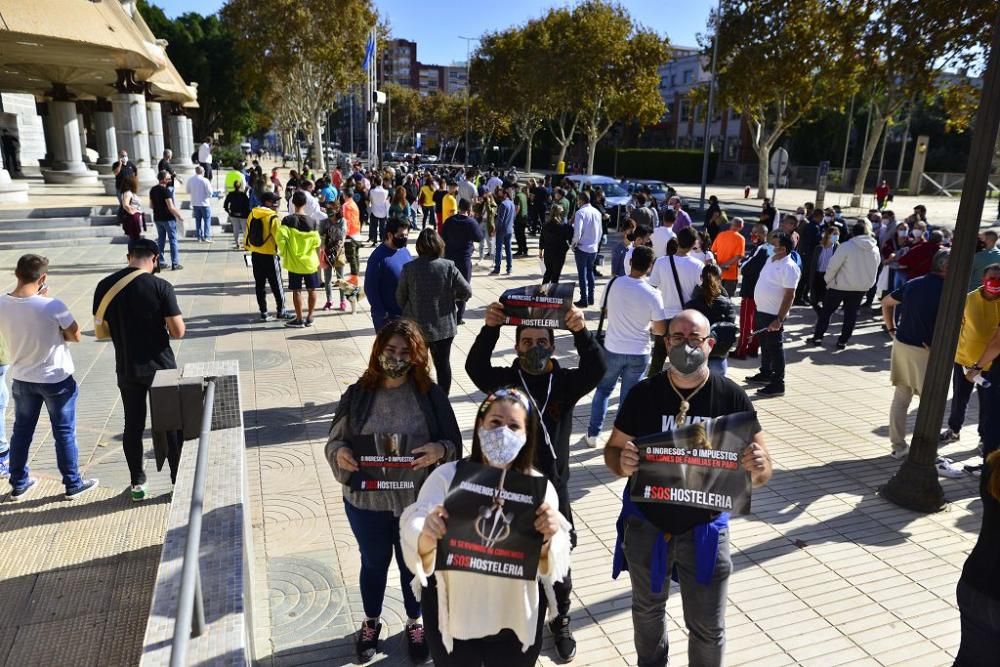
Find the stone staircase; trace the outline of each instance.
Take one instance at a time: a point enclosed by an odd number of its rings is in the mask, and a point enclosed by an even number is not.
[[[117,205],[53,207],[11,210],[0,210],[0,249],[30,249],[44,252],[45,248],[84,245],[99,245],[111,243],[127,243],[127,238],[117,220]],[[184,227],[184,236],[193,237],[195,233],[190,211],[186,211],[186,223]],[[156,239],[156,230],[146,213],[148,226],[145,236]],[[213,231],[221,229],[218,217],[212,216]]]

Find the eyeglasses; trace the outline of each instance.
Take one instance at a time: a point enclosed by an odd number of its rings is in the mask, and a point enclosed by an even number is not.
[[[692,347],[699,347],[707,340],[708,336],[702,336],[698,334],[691,334],[687,336],[679,333],[669,334],[667,337],[672,347],[686,343]]]

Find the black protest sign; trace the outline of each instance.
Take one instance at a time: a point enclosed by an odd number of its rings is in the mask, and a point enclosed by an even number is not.
[[[534,529],[537,508],[544,502],[546,478],[529,476],[512,470],[505,471],[494,467],[462,460],[457,466],[455,477],[443,504],[448,514],[446,535],[438,543],[435,569],[470,572],[513,579],[535,580],[544,537]]]
[[[755,412],[740,412],[683,426],[669,432],[644,437],[633,441],[639,450],[639,467],[631,481],[631,498],[633,502],[671,504],[746,515],[750,512],[751,494],[750,474],[742,466],[741,459],[744,451],[760,428]]]
[[[417,491],[427,474],[427,468],[416,470],[412,466],[419,456],[412,453],[412,448],[424,443],[413,442],[407,435],[391,433],[378,433],[367,435],[357,435],[349,439],[359,470],[351,475],[349,483],[353,490],[367,492],[390,491]]]
[[[565,318],[567,313],[573,306],[575,283],[550,283],[551,284],[525,286],[508,290],[501,295],[499,301],[504,307],[505,317],[504,324],[520,326],[555,328],[565,328]]]

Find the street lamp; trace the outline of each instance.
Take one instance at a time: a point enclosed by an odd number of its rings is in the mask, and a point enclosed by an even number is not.
[[[466,79],[465,92],[466,96],[465,123],[465,155],[464,164],[470,164],[470,150],[469,146],[470,124],[469,120],[470,112],[470,99],[471,95],[470,86],[470,69],[471,61],[470,57],[471,47],[471,42],[480,40],[480,38],[459,36],[457,37],[466,41],[467,47],[466,70]]]

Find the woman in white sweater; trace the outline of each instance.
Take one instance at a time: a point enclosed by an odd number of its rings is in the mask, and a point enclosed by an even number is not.
[[[543,537],[536,582],[455,570],[435,572],[435,560],[438,543],[447,531],[448,514],[443,505],[461,461],[441,465],[426,480],[415,503],[407,508],[399,520],[403,555],[409,569],[415,573],[414,586],[420,585],[427,643],[436,666],[513,667],[536,665],[542,642],[542,624],[553,596],[552,583],[563,579],[569,567],[570,550],[569,523],[558,511],[557,490],[546,480],[544,500],[537,509],[534,527]],[[537,442],[538,420],[526,395],[513,387],[491,393],[478,410],[469,461],[543,477],[532,465]]]

